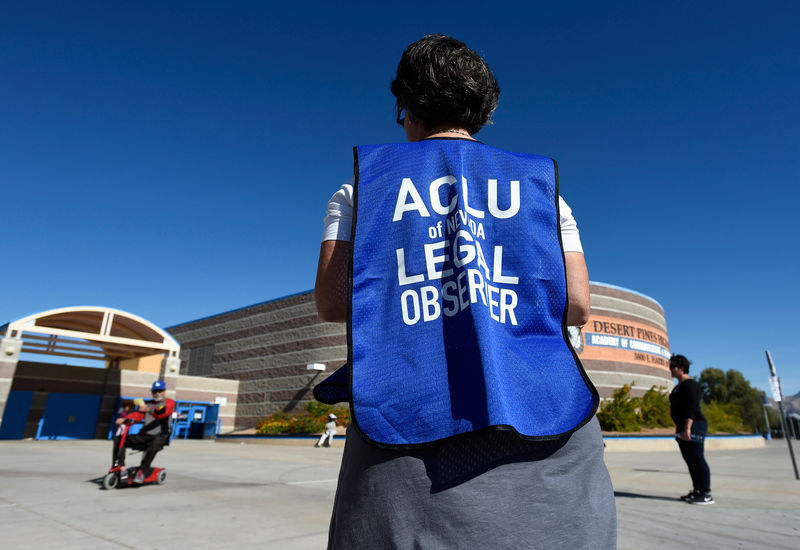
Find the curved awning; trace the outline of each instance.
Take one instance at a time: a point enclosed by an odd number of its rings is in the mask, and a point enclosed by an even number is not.
[[[0,327],[0,333],[5,338],[22,339],[22,352],[101,360],[122,360],[164,353],[168,357],[177,357],[181,346],[166,332],[154,324],[136,315],[123,311],[105,307],[81,306],[54,309],[28,316]]]

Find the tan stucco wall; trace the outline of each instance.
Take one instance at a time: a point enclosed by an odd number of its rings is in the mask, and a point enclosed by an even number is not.
[[[161,372],[161,369],[164,358],[162,354],[155,355],[131,359],[121,361],[119,365],[121,370],[130,370],[149,373],[157,375]]]

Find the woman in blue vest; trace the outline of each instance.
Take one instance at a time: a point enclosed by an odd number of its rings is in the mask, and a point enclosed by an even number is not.
[[[429,35],[410,45],[403,54],[390,90],[396,96],[397,119],[410,143],[356,149],[356,181],[348,181],[329,201],[319,261],[315,294],[319,316],[329,322],[348,322],[349,364],[337,382],[347,388],[354,420],[348,431],[329,534],[329,548],[581,548],[604,549],[616,547],[616,519],[613,492],[603,458],[603,442],[596,418],[597,394],[567,342],[566,325],[584,325],[590,310],[588,274],[575,220],[554,184],[554,164],[551,159],[507,153],[482,144],[473,138],[489,120],[498,103],[499,87],[485,60],[460,41],[441,35]],[[525,176],[510,182],[492,176],[529,166],[550,174]],[[475,174],[488,175],[488,191],[482,195],[477,180]],[[552,265],[538,266],[530,257],[550,258]],[[539,181],[542,195],[528,195]],[[534,201],[547,206],[534,212]],[[542,335],[525,339],[541,327]]]

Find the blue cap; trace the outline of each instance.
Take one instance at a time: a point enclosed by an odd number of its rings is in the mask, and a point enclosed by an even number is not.
[[[151,391],[163,391],[166,389],[166,385],[164,381],[162,380],[158,380],[153,383],[153,384],[151,388]]]

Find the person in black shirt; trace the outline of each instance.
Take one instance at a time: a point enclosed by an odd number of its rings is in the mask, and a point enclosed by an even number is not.
[[[676,426],[676,437],[682,456],[688,467],[694,490],[680,498],[688,503],[705,505],[714,503],[710,487],[710,469],[704,457],[704,441],[708,428],[707,421],[700,409],[700,389],[698,384],[689,374],[690,361],[682,355],[672,355],[670,362],[670,374],[679,381],[669,396],[671,416]]]

